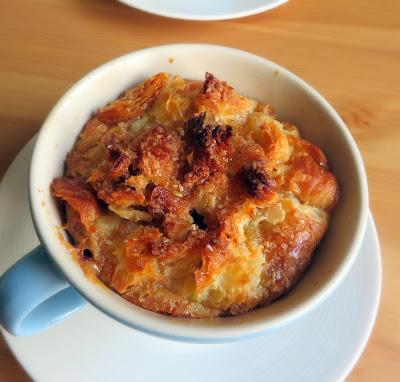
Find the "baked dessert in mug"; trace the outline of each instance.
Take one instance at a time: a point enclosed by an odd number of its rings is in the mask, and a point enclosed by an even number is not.
[[[330,212],[338,200],[339,190],[335,176],[329,171],[327,160],[319,148],[300,137],[298,129],[290,123],[277,121],[272,106],[242,96],[226,83],[207,72],[204,81],[190,80],[160,72],[123,93],[121,97],[100,108],[86,123],[72,150],[67,156],[65,175],[54,180],[51,186],[52,194],[65,204],[65,227],[72,239],[76,257],[86,272],[90,272],[110,288],[127,300],[148,310],[181,317],[200,318],[241,314],[258,307],[267,305],[290,291],[309,265],[316,247],[327,230]]]

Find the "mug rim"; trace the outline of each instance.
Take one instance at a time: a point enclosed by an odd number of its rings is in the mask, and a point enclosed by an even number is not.
[[[341,282],[353,264],[360,248],[366,227],[368,216],[368,190],[366,174],[360,152],[350,132],[338,114],[324,97],[302,79],[285,68],[263,57],[241,50],[224,46],[209,44],[166,44],[147,48],[131,52],[108,61],[94,69],[72,85],[57,102],[46,118],[38,134],[33,151],[29,172],[29,202],[34,226],[40,241],[47,251],[54,263],[66,280],[84,296],[86,300],[111,317],[129,326],[144,332],[166,338],[180,341],[212,343],[233,341],[251,337],[282,325],[309,312],[327,298]],[[235,328],[231,326],[227,327],[221,326],[215,328],[211,327],[194,326],[190,328],[177,325],[166,325],[163,314],[150,312],[158,316],[149,324],[145,319],[137,320],[132,312],[131,317],[124,316],[97,299],[69,274],[71,270],[64,265],[54,252],[46,237],[49,233],[40,217],[44,210],[39,208],[40,202],[33,185],[37,170],[35,165],[40,155],[40,148],[45,142],[47,131],[52,128],[52,121],[62,107],[67,103],[69,99],[81,86],[118,63],[146,53],[165,50],[171,51],[178,49],[184,50],[193,48],[223,51],[238,55],[248,60],[257,61],[265,66],[276,68],[285,76],[297,83],[313,98],[318,102],[327,114],[334,119],[335,125],[340,131],[346,142],[347,148],[351,152],[357,172],[360,189],[360,209],[356,229],[343,261],[320,289],[282,313],[277,318],[269,318],[262,322],[243,324]],[[118,295],[122,304],[134,305]],[[228,318],[213,318],[214,322]],[[173,318],[178,321],[182,319]]]

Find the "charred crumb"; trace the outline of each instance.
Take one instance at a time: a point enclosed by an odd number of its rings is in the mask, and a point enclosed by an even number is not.
[[[233,130],[231,126],[225,125],[211,125],[205,123],[206,117],[206,113],[202,113],[197,116],[187,121],[185,126],[186,128],[187,140],[191,145],[191,153],[186,157],[190,170],[184,177],[186,182],[199,184],[209,177],[210,174],[216,171],[226,171],[228,163],[233,152],[231,145],[231,138],[233,135]]]
[[[219,125],[213,126],[205,124],[206,113],[204,112],[188,120],[186,123],[187,130],[192,139],[194,144],[199,148],[204,147],[209,147],[213,145],[220,145],[226,142],[231,138],[232,134],[232,127],[228,125]]]
[[[211,86],[213,81],[215,81],[215,76],[208,72],[206,72],[205,76],[205,80],[203,84],[202,93],[207,93]]]
[[[190,212],[190,214],[192,217],[195,225],[197,225],[199,229],[204,230],[208,229],[207,228],[207,224],[204,221],[204,216],[200,214],[194,209],[193,208]]]
[[[200,145],[204,145],[206,141],[206,136],[204,127],[204,123],[206,115],[206,113],[204,112],[190,119],[186,122],[186,127],[188,132],[192,137],[196,144]]]
[[[272,191],[275,186],[275,182],[265,174],[261,167],[258,163],[252,163],[246,166],[241,170],[241,174],[243,178],[244,184],[248,193],[253,196],[262,197],[266,193]]]
[[[222,127],[219,125],[215,126],[212,131],[212,136],[216,143],[218,145],[228,140],[232,135],[232,127],[228,125]]]
[[[203,94],[208,93],[212,93],[212,92],[221,90],[222,86],[222,83],[212,74],[208,72],[206,72],[205,76],[205,80],[203,84],[202,92]]]

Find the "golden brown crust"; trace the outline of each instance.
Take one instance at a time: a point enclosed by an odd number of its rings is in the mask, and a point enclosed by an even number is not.
[[[194,318],[240,314],[259,306],[268,304],[288,292],[302,275],[311,260],[313,252],[327,229],[329,212],[338,200],[338,185],[321,150],[311,143],[301,139],[296,126],[276,121],[272,107],[238,95],[230,86],[208,73],[204,82],[187,80],[160,73],[127,92],[117,100],[102,108],[88,121],[67,160],[65,177],[54,180],[51,192],[67,204],[67,228],[81,253],[87,252],[98,270],[99,279],[131,302],[153,311]]]
[[[63,200],[77,213],[84,226],[88,229],[94,228],[96,218],[100,215],[101,212],[95,197],[83,180],[79,178],[70,178],[62,177],[54,180],[51,185],[51,190],[54,196]]]
[[[100,121],[109,124],[114,124],[119,122],[126,121],[141,117],[145,112],[153,103],[155,99],[162,89],[163,88],[168,77],[165,73],[159,73],[138,86],[128,90],[121,98],[113,102],[109,105],[100,109],[97,114]]]

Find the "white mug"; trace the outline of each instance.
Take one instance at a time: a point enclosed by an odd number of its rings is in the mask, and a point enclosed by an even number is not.
[[[199,44],[180,44],[154,47],[131,53],[113,60],[94,70],[78,82],[60,99],[47,118],[38,135],[31,162],[29,185],[30,205],[34,224],[42,245],[13,266],[0,278],[0,323],[14,335],[28,335],[44,329],[89,302],[113,318],[135,329],[176,340],[195,342],[224,342],[241,339],[271,330],[310,311],[334,290],[349,270],[357,255],[364,235],[368,213],[368,191],[365,171],[359,151],[350,133],[331,105],[308,84],[284,68],[261,57],[228,47]],[[111,290],[87,278],[72,257],[59,235],[62,219],[49,187],[53,179],[63,174],[66,155],[72,148],[84,124],[95,110],[118,96],[124,90],[161,71],[192,79],[202,79],[207,71],[226,81],[244,95],[273,105],[280,120],[289,121],[298,127],[302,136],[320,147],[326,155],[340,186],[341,198],[334,210],[326,237],[316,251],[314,260],[300,281],[288,295],[269,306],[257,309],[241,316],[197,320],[177,318],[148,311],[127,301]]]

